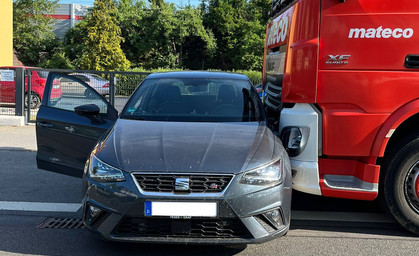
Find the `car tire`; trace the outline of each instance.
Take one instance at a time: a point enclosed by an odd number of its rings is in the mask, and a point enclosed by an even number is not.
[[[88,89],[86,89],[84,93],[84,96],[87,98],[93,98],[95,94],[90,90]]]
[[[419,235],[419,196],[417,190],[419,186],[419,133],[417,133],[412,136],[410,136],[397,145],[393,151],[386,156],[383,166],[383,170],[385,174],[383,188],[385,204],[389,213],[391,213],[398,223],[411,232]]]
[[[41,104],[41,100],[39,96],[34,92],[32,92],[31,95],[31,101],[30,105],[31,109],[35,109],[39,107]],[[28,95],[26,92],[24,99],[24,105],[26,109],[28,106]]]

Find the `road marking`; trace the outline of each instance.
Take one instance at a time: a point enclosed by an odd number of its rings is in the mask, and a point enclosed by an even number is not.
[[[291,218],[293,220],[300,220],[323,221],[328,221],[363,222],[386,223],[394,223],[394,220],[390,218],[390,217],[383,213],[372,213],[350,212],[337,212],[315,211],[292,211]]]
[[[4,201],[0,201],[0,210],[20,211],[24,211],[47,212],[76,212],[80,209],[81,205],[80,203],[54,203],[32,202],[18,202]]]

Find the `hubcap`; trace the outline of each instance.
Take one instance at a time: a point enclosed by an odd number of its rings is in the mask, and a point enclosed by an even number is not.
[[[36,96],[32,94],[31,95],[31,99],[30,104],[31,108],[35,108],[36,107],[38,103],[38,99],[37,96]],[[25,97],[25,107],[27,104],[27,94]]]
[[[37,103],[37,97],[33,95],[31,95],[31,107],[33,108],[37,105],[38,101]]]
[[[419,161],[417,161],[410,169],[406,176],[404,184],[404,188],[405,196],[410,207],[414,210],[419,214]]]

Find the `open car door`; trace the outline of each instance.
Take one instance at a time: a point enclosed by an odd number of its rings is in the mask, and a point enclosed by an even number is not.
[[[51,72],[48,77],[43,98],[42,103],[37,114],[36,129],[37,143],[38,148],[37,155],[37,168],[64,174],[78,177],[82,177],[85,163],[90,153],[97,141],[116,121],[118,114],[114,107],[104,98],[86,83],[75,77]]]

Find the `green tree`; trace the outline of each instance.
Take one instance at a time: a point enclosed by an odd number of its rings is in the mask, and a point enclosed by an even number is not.
[[[202,16],[199,10],[188,5],[183,9],[177,10],[174,5],[159,1],[148,5],[143,1],[120,0],[118,6],[118,18],[121,25],[122,35],[125,39],[122,47],[128,58],[134,65],[143,67],[148,69],[159,68],[176,68],[199,69],[202,67],[202,62],[214,52],[215,48],[215,41],[211,31],[203,27]]]
[[[121,48],[121,43],[123,39],[121,36],[121,30],[118,26],[116,16],[117,9],[113,0],[95,0],[94,5],[90,13],[86,16],[85,25],[88,30],[83,42],[83,54],[80,59],[80,67],[84,69],[95,70],[126,70],[130,65],[130,64]]]
[[[237,12],[242,10],[235,10],[232,4],[224,0],[209,0],[208,12],[205,17],[205,25],[210,28],[213,32],[217,42],[217,52],[213,57],[213,61],[211,64],[213,68],[220,68],[224,70],[230,70],[234,68],[234,64],[233,59],[236,54],[235,48],[237,44],[237,34],[238,25],[237,21],[240,16]]]
[[[59,45],[58,40],[55,35],[51,30],[52,28],[50,24],[51,18],[43,14],[50,13],[55,9],[58,0],[48,1],[50,0],[15,0],[13,3],[13,41],[14,47],[21,61],[26,65],[30,65],[37,66],[42,60],[40,53],[48,53],[41,56],[47,55],[52,52],[53,49]]]
[[[207,13],[205,15],[205,25],[213,31],[217,44],[217,50],[212,60],[211,66],[215,68],[220,68],[224,70],[245,69],[250,69],[257,70],[261,69],[262,62],[265,32],[266,24],[264,24],[267,14],[260,14],[261,10],[267,6],[269,1],[257,0],[246,1],[244,0],[210,0]]]
[[[71,62],[70,60],[62,50],[57,49],[56,52],[54,52],[50,59],[41,63],[40,62],[40,66],[44,68],[67,69],[74,69],[74,67]]]
[[[181,10],[177,11],[175,15],[176,19],[176,24],[174,32],[176,40],[175,47],[175,51],[178,57],[179,66],[189,69],[203,69],[205,66],[205,59],[207,59],[216,51],[216,44],[215,39],[211,31],[206,29],[203,24],[203,20],[201,12],[199,9],[193,8],[190,5]]]
[[[262,26],[266,26],[268,22],[269,18],[268,14],[272,7],[272,0],[250,0],[248,3],[248,13],[252,16],[254,20],[258,20]]]
[[[65,54],[71,61],[71,62],[75,67],[80,68],[80,62],[82,58],[85,46],[83,43],[88,32],[87,28],[87,24],[85,20],[81,20],[83,21],[78,22],[75,26],[67,31],[63,40],[63,50]]]
[[[152,4],[146,9],[142,9],[137,15],[132,17],[132,20],[129,26],[124,26],[124,36],[126,36],[127,44],[124,45],[124,50],[132,52],[128,55],[133,58],[135,62],[138,66],[142,66],[148,69],[161,67],[172,68],[177,68],[176,55],[174,52],[175,40],[173,33],[176,23],[174,14],[175,8],[173,4],[167,4],[163,2],[162,3]]]

